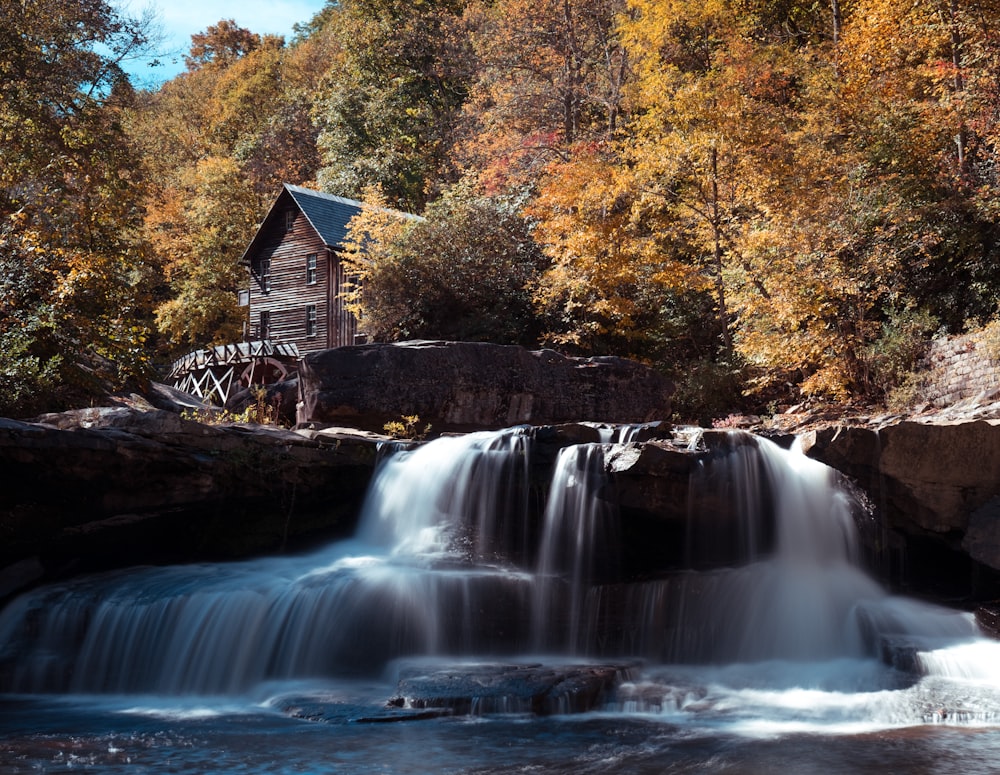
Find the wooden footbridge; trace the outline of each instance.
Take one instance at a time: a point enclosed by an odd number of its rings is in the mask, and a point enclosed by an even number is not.
[[[221,345],[192,352],[175,361],[168,374],[168,379],[175,388],[220,405],[237,392],[251,385],[265,385],[284,380],[296,372],[300,357],[297,346],[293,343],[277,343],[264,340]]]

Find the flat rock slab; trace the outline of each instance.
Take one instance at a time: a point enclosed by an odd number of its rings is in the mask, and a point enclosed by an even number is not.
[[[319,695],[294,695],[281,698],[273,703],[276,709],[290,717],[312,722],[332,724],[357,724],[391,723],[424,720],[452,715],[448,709],[415,709],[401,708],[386,704],[382,706],[345,702]]]
[[[139,410],[122,407],[100,407],[44,416],[30,423],[0,417],[0,599],[38,581],[128,565],[240,558],[310,543],[318,537],[351,534],[384,437],[368,434],[296,432],[263,426],[201,424],[165,410]]]
[[[481,715],[501,713],[528,713],[538,715],[582,713],[601,707],[614,692],[619,683],[627,678],[632,666],[624,664],[511,664],[501,663],[436,667],[402,666],[395,696],[390,700],[387,706],[412,711],[417,710],[442,709],[457,715]]]

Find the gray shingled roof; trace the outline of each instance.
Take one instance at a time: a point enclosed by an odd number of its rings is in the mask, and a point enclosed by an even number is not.
[[[347,223],[361,211],[362,203],[356,201],[285,183],[284,188],[288,191],[301,210],[328,247],[339,247],[347,235]]]
[[[301,210],[327,247],[336,249],[341,246],[347,235],[347,226],[352,217],[358,214],[363,206],[361,202],[286,183],[262,222],[261,226],[240,259],[240,263],[248,264],[250,255],[254,252],[268,224],[276,215],[277,206],[285,196],[291,197],[297,206]],[[398,212],[401,217],[417,220],[422,220],[420,216]]]

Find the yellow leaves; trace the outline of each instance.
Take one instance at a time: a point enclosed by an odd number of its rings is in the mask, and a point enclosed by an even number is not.
[[[576,146],[569,161],[552,164],[528,213],[537,220],[535,236],[552,262],[536,289],[535,297],[539,307],[557,315],[565,327],[561,332],[548,334],[553,341],[581,344],[590,338],[612,332],[627,338],[642,333],[634,330],[638,320],[637,298],[644,294],[683,293],[705,289],[707,282],[701,271],[680,261],[664,247],[665,237],[646,216],[650,211],[628,170],[620,166],[609,149],[599,146]]]
[[[172,298],[160,304],[155,310],[158,326],[175,345],[200,345],[240,338],[244,313],[236,304],[236,291],[245,281],[245,272],[237,261],[253,234],[254,220],[262,205],[232,158],[209,155],[177,173],[177,185],[163,188],[159,197],[147,207],[146,228],[154,253],[171,288]]]
[[[392,246],[414,222],[388,207],[386,197],[376,186],[366,188],[361,212],[348,222],[347,236],[343,244],[342,260],[349,277],[340,294],[346,308],[362,321],[367,317],[365,290],[365,281],[376,271],[392,261]]]
[[[628,205],[624,192],[615,191],[614,167],[596,149],[588,150],[580,149],[572,161],[551,165],[547,179],[529,213],[538,219],[535,236],[554,263],[542,279],[535,299],[543,306],[555,304],[562,307],[564,314],[577,321],[571,329],[574,340],[585,329],[599,327],[593,317],[603,318],[625,327],[630,325],[630,303],[622,292],[625,287],[635,282],[635,268],[627,252],[632,243],[627,234],[628,222]]]

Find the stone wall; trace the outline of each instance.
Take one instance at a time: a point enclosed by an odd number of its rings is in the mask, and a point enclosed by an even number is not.
[[[924,399],[935,406],[944,407],[965,399],[978,398],[993,401],[1000,392],[1000,360],[995,356],[1000,355],[1000,333],[987,329],[955,337],[935,339],[922,365],[927,371],[925,386],[921,392]]]

